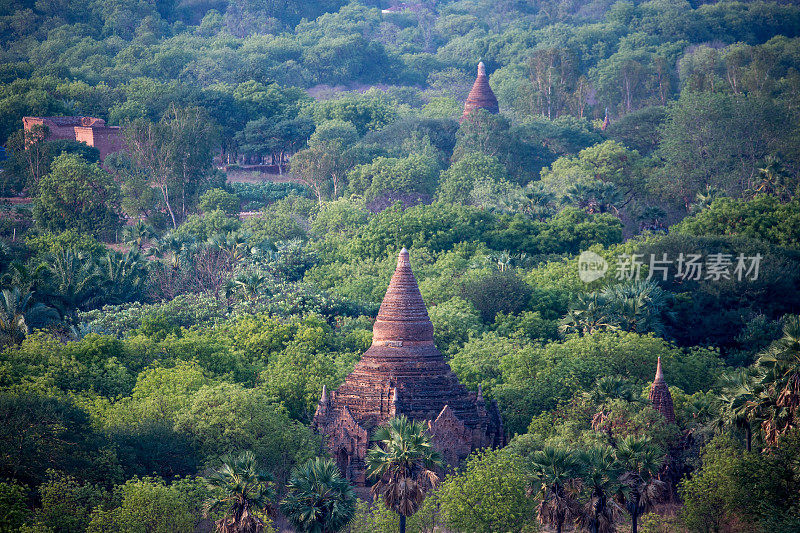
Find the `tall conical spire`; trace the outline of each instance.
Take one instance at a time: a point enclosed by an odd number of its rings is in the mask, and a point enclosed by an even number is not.
[[[370,444],[368,436],[374,428],[401,414],[413,420],[427,421],[435,446],[441,451],[447,451],[454,461],[467,457],[471,451],[488,446],[504,445],[505,437],[501,420],[494,403],[488,413],[480,390],[479,397],[469,392],[459,381],[433,342],[433,328],[411,267],[408,250],[403,247],[398,256],[397,265],[373,327],[373,343],[335,392],[330,393],[329,407],[319,406],[313,420],[314,429],[327,436],[327,446],[338,459],[344,453],[348,459],[342,470],[356,484],[363,485],[366,481],[365,459]]]
[[[655,377],[654,382],[663,382],[665,381],[663,372],[662,367],[660,355],[657,359],[657,365]]]
[[[433,343],[433,327],[429,317],[415,277],[411,268],[408,249],[404,248],[399,252],[397,266],[379,310],[373,329],[373,345],[385,345],[389,343]]]
[[[462,120],[471,112],[476,109],[484,109],[494,114],[499,113],[499,104],[489,84],[484,63],[480,62],[478,66],[476,79],[466,101],[464,108],[464,112],[462,116]]]
[[[660,357],[658,357],[656,372],[655,377],[650,389],[649,395],[649,399],[653,408],[658,411],[671,423],[675,423],[675,418],[673,402],[670,392],[665,380]]]

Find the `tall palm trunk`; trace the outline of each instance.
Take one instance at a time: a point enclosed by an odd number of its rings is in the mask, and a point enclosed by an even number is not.
[[[406,531],[406,516],[402,514],[399,515],[400,519],[399,523],[400,529],[400,533],[405,533]]]

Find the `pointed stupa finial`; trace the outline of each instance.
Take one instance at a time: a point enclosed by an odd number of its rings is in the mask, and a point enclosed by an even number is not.
[[[326,385],[323,385],[323,387],[321,397],[319,402],[322,404],[328,404],[329,401],[327,391]]]
[[[660,355],[657,360],[657,367],[654,382],[660,381],[661,382],[665,381],[665,380],[662,368],[661,360]]]
[[[481,61],[478,63],[477,74],[479,76],[486,76],[485,64]]]
[[[398,389],[396,386],[393,390],[392,403],[392,405],[393,403],[396,407],[399,401],[399,394]]]
[[[399,253],[398,258],[398,268],[402,265],[406,265],[410,263],[410,257],[407,248],[403,247]]]
[[[485,403],[482,390],[482,384],[478,384],[478,390],[476,398],[476,402],[481,403]]]
[[[402,346],[402,342],[429,344],[433,344],[433,329],[427,310],[411,267],[408,249],[404,248],[399,252],[397,266],[378,312],[373,328],[373,345]]]

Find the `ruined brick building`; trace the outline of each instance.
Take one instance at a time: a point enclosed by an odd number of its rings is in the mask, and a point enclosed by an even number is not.
[[[450,465],[455,465],[477,448],[503,446],[506,442],[497,402],[486,402],[480,390],[476,393],[468,391],[458,380],[434,344],[433,327],[410,265],[408,251],[404,248],[399,255],[397,266],[382,303],[374,326],[372,344],[340,387],[329,394],[324,388],[313,421],[314,428],[325,437],[328,446],[344,475],[358,486],[365,483],[365,459],[373,430],[395,416],[403,414],[412,419],[426,421],[434,445]]]
[[[120,126],[107,126],[104,120],[92,117],[71,116],[63,117],[23,117],[24,130],[28,131],[35,125],[45,125],[49,130],[48,140],[72,140],[82,142],[99,150],[101,162],[111,153],[121,150],[123,145]]]
[[[675,416],[673,402],[670,392],[665,380],[662,368],[660,356],[657,363],[656,375],[649,392],[649,399],[653,408],[664,416],[668,422],[675,423]]]
[[[489,84],[484,64],[481,61],[478,65],[477,77],[469,94],[465,103],[462,119],[466,118],[469,113],[477,109],[484,109],[493,114],[499,113],[499,104]]]

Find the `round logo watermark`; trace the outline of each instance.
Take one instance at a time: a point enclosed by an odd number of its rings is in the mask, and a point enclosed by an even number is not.
[[[578,261],[579,277],[583,282],[588,283],[595,281],[604,277],[609,267],[608,262],[601,256],[591,251],[584,251],[579,256]]]

